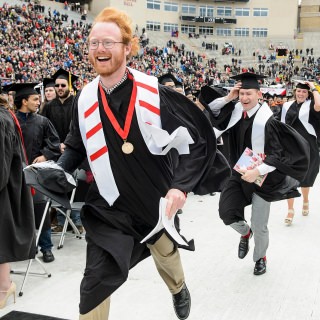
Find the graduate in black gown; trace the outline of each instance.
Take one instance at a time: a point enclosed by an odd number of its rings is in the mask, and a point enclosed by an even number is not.
[[[310,187],[312,187],[319,171],[319,167],[320,163],[319,158],[319,150],[317,142],[320,136],[320,95],[312,81],[304,81],[297,84],[294,93],[295,99],[284,104],[281,115],[281,121],[289,125],[299,132],[307,141],[310,149],[310,164],[306,175],[303,181],[300,183],[303,200],[302,215],[306,217],[309,213],[309,195]],[[294,199],[288,199],[288,213],[285,219],[286,225],[291,225],[294,217]]]
[[[54,126],[59,136],[61,153],[63,153],[65,148],[64,142],[69,131],[75,95],[73,94],[76,89],[75,82],[78,78],[77,76],[61,68],[52,75],[52,77],[56,93],[56,98],[45,104],[41,113],[44,116],[49,119]],[[83,228],[79,213],[77,210],[73,210],[70,216],[73,222],[82,234]],[[57,212],[57,225],[53,229],[54,232],[62,232],[65,221],[65,216],[61,212]],[[44,86],[47,82],[50,84],[50,80],[44,80]]]
[[[72,115],[72,109],[73,103],[75,96],[71,92],[73,89],[73,84],[78,78],[78,77],[61,68],[52,76],[56,92],[56,98],[52,100],[45,104],[41,114],[46,117],[51,121],[55,128],[58,133],[61,144],[61,151],[63,152],[65,147],[64,145],[64,141],[69,131],[69,128]]]
[[[234,170],[231,178],[221,194],[219,205],[219,214],[225,224],[229,225],[241,235],[238,251],[238,258],[243,259],[249,251],[249,240],[253,234],[255,244],[253,259],[255,263],[254,275],[263,275],[266,271],[266,253],[269,241],[268,221],[270,210],[270,202],[299,196],[297,189],[299,182],[304,179],[309,163],[309,148],[304,138],[292,128],[275,119],[272,112],[267,104],[260,105],[259,101],[262,97],[258,81],[260,76],[250,73],[244,73],[234,77],[238,82],[226,97],[219,98],[212,101],[211,96],[212,89],[208,87],[203,88],[201,94],[203,103],[211,112],[212,123],[217,129],[217,136],[229,128],[230,136],[230,162],[232,169],[246,148],[250,148],[253,152],[265,160],[258,166],[242,171],[242,176],[238,171]],[[247,205],[252,205],[251,228],[245,219],[244,210]],[[255,183],[259,175],[267,175],[261,187]],[[239,102],[235,104],[232,100],[236,99],[239,96]]]
[[[37,83],[19,83],[12,85],[11,90],[15,91],[15,97],[14,102],[17,109],[16,115],[20,125],[22,132],[27,158],[29,163],[39,163],[49,160],[56,161],[60,155],[60,141],[56,131],[49,119],[36,113],[40,105],[39,93],[34,88]],[[43,256],[43,261],[47,263],[54,261],[54,256],[51,250],[53,245],[51,238],[51,225],[49,215],[46,215],[45,221],[39,237],[39,246]],[[36,228],[39,227],[46,205],[47,200],[45,196],[36,190],[33,200],[36,224]]]
[[[157,223],[159,215],[159,201],[161,197],[167,199],[166,215],[178,223],[176,211],[182,208],[186,200],[186,193],[191,192],[202,194],[221,190],[229,176],[230,170],[225,159],[216,149],[216,140],[211,124],[202,112],[183,95],[159,84],[156,78],[126,67],[127,60],[138,51],[137,39],[132,38],[130,19],[125,13],[112,8],[106,8],[97,16],[89,37],[89,54],[90,60],[99,76],[83,88],[77,98],[70,132],[65,142],[67,148],[58,163],[66,170],[73,170],[87,155],[94,179],[87,195],[81,218],[86,229],[87,251],[86,267],[80,290],[80,319],[107,320],[109,311],[110,295],[127,280],[129,269],[152,253],[158,271],[171,292],[176,314],[179,319],[186,319],[189,315],[191,303],[190,296],[185,281],[177,243],[162,230],[146,242],[140,243],[154,228]],[[191,242],[186,248],[193,250],[193,246]]]
[[[21,261],[34,258],[36,249],[35,244],[35,229],[31,190],[26,184],[23,172],[23,167],[26,163],[23,149],[21,132],[19,131],[18,122],[15,117],[10,111],[6,109],[7,103],[0,93],[0,201],[1,205],[0,216],[0,309],[4,308],[7,304],[7,300],[11,295],[15,295],[16,286],[10,279],[10,262]]]

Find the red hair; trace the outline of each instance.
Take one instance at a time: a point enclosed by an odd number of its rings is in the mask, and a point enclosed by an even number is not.
[[[139,40],[137,37],[133,37],[132,26],[132,21],[130,17],[124,12],[114,8],[108,7],[102,10],[96,18],[95,18],[93,26],[99,22],[108,22],[115,23],[120,29],[122,37],[122,41],[127,45],[131,43],[131,51],[127,58],[128,61],[132,56],[134,56],[138,53],[139,49]],[[90,34],[89,37],[90,39]]]

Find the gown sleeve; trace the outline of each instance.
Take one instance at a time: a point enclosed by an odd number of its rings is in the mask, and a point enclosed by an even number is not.
[[[11,163],[12,159],[12,153],[13,155],[12,149],[14,145],[14,134],[13,130],[6,120],[7,119],[0,119],[0,175],[0,192],[5,188],[8,183],[10,174]],[[0,108],[4,108],[2,107],[0,106]]]
[[[171,133],[181,125],[187,128],[194,142],[193,144],[189,145],[190,149],[190,154],[178,156],[177,166],[174,171],[174,176],[171,188],[176,188],[185,192],[193,192],[197,194],[206,194],[210,192],[221,191],[224,185],[229,178],[230,174],[230,169],[226,160],[216,148],[216,138],[212,126],[203,112],[191,101],[183,95],[171,89],[160,85],[159,87],[160,97],[161,119],[163,128]]]
[[[58,163],[63,169],[69,172],[72,172],[79,167],[79,166],[86,157],[86,151],[82,140],[80,131],[79,127],[78,114],[78,109],[77,107],[78,101],[81,91],[79,91],[74,101],[72,117],[70,125],[70,130],[64,142],[67,147],[61,157],[59,158]]]
[[[299,181],[302,181],[306,174],[309,166],[309,156],[310,152],[308,143],[296,130],[289,126],[272,118],[268,120],[265,130],[266,139],[265,148],[265,152],[267,156],[264,162],[269,165],[276,167],[278,171]]]
[[[45,118],[44,131],[44,135],[43,139],[44,141],[44,145],[41,151],[41,153],[45,156],[47,160],[54,160],[54,161],[58,159],[61,153],[60,152],[60,142],[58,134],[56,130],[53,125],[49,119]]]

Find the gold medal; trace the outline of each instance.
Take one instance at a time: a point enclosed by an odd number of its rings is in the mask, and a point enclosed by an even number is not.
[[[128,154],[132,153],[134,149],[134,147],[132,143],[125,141],[124,142],[122,146],[122,149],[123,153]]]

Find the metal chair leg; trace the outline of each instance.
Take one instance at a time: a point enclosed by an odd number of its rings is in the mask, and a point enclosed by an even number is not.
[[[19,292],[19,296],[23,296],[23,290],[27,280],[29,274],[37,276],[44,276],[51,277],[51,275],[47,270],[43,264],[39,259],[38,257],[33,258],[35,259],[30,259],[28,263],[28,265],[26,271],[17,271],[11,270],[11,273],[14,274],[20,275],[24,275],[24,278]],[[40,236],[44,223],[46,216],[51,204],[51,200],[47,200],[46,206],[44,210],[44,211],[36,237],[36,246],[37,248],[38,244]],[[34,272],[30,272],[30,270],[33,260],[36,260],[40,265],[44,271],[43,273]]]

